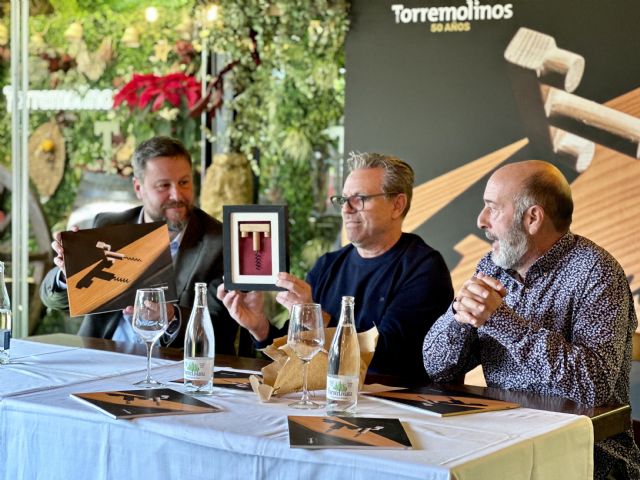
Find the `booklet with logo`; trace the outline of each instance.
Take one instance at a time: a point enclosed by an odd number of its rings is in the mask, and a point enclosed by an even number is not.
[[[401,422],[396,418],[377,418],[322,416],[288,416],[289,439],[291,448],[344,448],[411,449],[412,445]]]
[[[367,396],[405,405],[436,416],[449,416],[500,410],[518,408],[520,404],[493,399],[470,393],[464,393],[429,387],[420,387],[408,389],[367,393]]]
[[[208,413],[220,412],[219,408],[177,391],[166,388],[157,389],[148,389],[76,393],[69,395],[73,398],[91,406],[116,419],[129,419],[150,416]]]
[[[250,384],[250,376],[254,375],[261,378],[261,374],[257,372],[252,373],[226,370],[219,370],[214,372],[214,386],[217,387],[226,388],[243,391],[252,392],[252,388]],[[172,380],[171,383],[184,383],[184,378],[179,378],[181,379]]]
[[[165,300],[169,302],[177,300],[172,259],[169,247],[169,236],[167,224],[161,221],[152,223],[117,225],[93,229],[63,232],[61,236],[64,249],[64,258],[67,280],[70,315],[74,316],[120,310],[134,303],[136,289],[141,288],[163,288],[165,292]]]

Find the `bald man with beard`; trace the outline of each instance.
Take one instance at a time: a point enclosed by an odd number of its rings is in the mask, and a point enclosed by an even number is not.
[[[623,269],[609,253],[589,240],[570,231],[573,203],[569,184],[557,167],[542,161],[528,161],[506,165],[494,172],[488,181],[484,194],[484,205],[476,222],[492,243],[492,251],[480,260],[475,275],[464,283],[447,312],[439,318],[425,337],[423,351],[425,369],[436,382],[452,381],[481,363],[488,386],[566,398],[586,406],[629,403],[629,378],[633,335],[637,322],[631,292]],[[596,443],[594,453],[594,478],[599,479],[622,478],[640,478],[640,452],[634,442],[632,432],[628,431]]]

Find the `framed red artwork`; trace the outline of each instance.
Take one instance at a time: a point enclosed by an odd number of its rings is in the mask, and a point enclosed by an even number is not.
[[[283,290],[275,285],[278,272],[289,271],[288,240],[288,218],[286,205],[228,205],[223,207],[224,282],[226,290]]]

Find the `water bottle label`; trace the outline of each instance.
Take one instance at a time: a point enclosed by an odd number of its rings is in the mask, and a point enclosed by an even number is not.
[[[343,376],[335,375],[328,375],[327,379],[326,396],[327,400],[344,401],[353,401],[357,398],[359,379],[358,377]]]
[[[214,358],[203,357],[184,358],[184,377],[185,381],[207,381],[213,376],[214,366]]]

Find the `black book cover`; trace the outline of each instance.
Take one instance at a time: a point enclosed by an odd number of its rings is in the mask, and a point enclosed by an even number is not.
[[[221,411],[218,407],[212,406],[195,398],[174,390],[165,388],[148,389],[75,393],[69,396],[89,405],[116,419],[130,419],[139,417],[150,416],[208,413]]]
[[[444,390],[439,388],[427,387],[369,393],[367,395],[418,409],[426,413],[438,416],[449,416],[517,408],[520,404],[493,399],[475,394]]]
[[[288,416],[288,420],[290,447],[295,448],[364,448],[393,449],[410,449],[412,445],[401,422],[396,418],[380,418],[319,416]]]
[[[70,314],[74,316],[120,310],[134,303],[136,290],[140,288],[164,288],[165,300],[169,302],[177,300],[173,266],[169,245],[168,226],[163,222],[152,223],[117,225],[100,228],[63,232],[62,239],[67,280]]]

